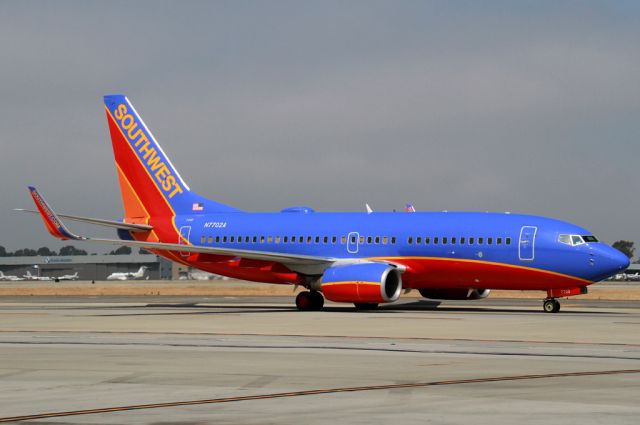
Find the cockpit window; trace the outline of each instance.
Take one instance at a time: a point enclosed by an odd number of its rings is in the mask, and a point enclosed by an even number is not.
[[[574,245],[579,245],[584,243],[584,242],[581,236],[577,235],[571,235],[572,243]]]
[[[591,235],[583,236],[578,235],[560,234],[558,237],[558,242],[574,246],[580,245],[585,243],[594,242],[598,242],[598,240],[595,236]]]
[[[560,234],[558,238],[558,241],[565,244],[571,245],[571,239],[570,235],[566,234]]]

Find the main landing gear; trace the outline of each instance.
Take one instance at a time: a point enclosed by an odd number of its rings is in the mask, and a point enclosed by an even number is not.
[[[324,297],[320,292],[316,291],[303,291],[298,294],[296,298],[296,306],[299,311],[319,311],[323,308],[324,302]]]
[[[548,298],[544,300],[543,304],[543,308],[545,312],[550,313],[557,313],[560,309],[560,303],[557,299],[553,298]]]

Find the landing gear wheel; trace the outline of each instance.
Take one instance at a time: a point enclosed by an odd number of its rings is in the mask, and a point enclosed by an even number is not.
[[[296,306],[299,311],[317,311],[321,310],[324,304],[324,298],[320,292],[316,291],[303,291],[298,294],[296,298]]]
[[[560,309],[560,302],[555,299],[546,299],[543,304],[543,308],[545,312],[550,313],[557,313]]]
[[[354,303],[356,310],[373,310],[377,309],[378,305],[377,303]]]
[[[309,296],[311,300],[312,307],[311,310],[314,311],[321,311],[324,305],[324,298],[322,294],[320,292],[316,291],[310,291]]]
[[[311,296],[309,291],[303,291],[298,294],[295,301],[297,309],[300,311],[307,311],[311,310],[312,303]]]

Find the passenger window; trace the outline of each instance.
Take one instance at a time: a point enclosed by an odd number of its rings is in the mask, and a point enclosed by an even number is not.
[[[342,236],[341,239],[341,244],[343,244],[343,246],[346,242],[346,236]]]
[[[408,237],[407,243],[410,244],[414,243],[413,242],[413,237],[409,236],[411,237]]]
[[[359,244],[362,244],[360,245],[364,244],[364,236],[360,236],[359,239]]]
[[[484,238],[483,237],[479,237],[478,240],[478,244],[482,245],[484,241]]]
[[[328,236],[325,236],[323,240],[326,245],[328,242]]]
[[[250,239],[249,235],[248,237],[247,235],[245,238],[245,243],[249,243]]]
[[[434,237],[433,242],[433,243],[437,245],[439,243],[439,239],[438,237]]]
[[[204,244],[206,239],[205,236],[201,236],[200,241],[201,244]]]
[[[281,238],[280,236],[276,236],[275,238],[275,242],[276,244],[280,243]]]
[[[253,243],[257,243],[257,236],[253,236],[252,241]]]
[[[336,236],[332,236],[332,244],[335,244],[337,242],[337,238]]]
[[[235,241],[235,237],[233,236],[230,237],[230,242],[234,243],[233,242]]]
[[[372,238],[373,237],[369,236],[367,238],[367,243],[370,244],[372,243]]]
[[[220,241],[220,236],[216,236],[216,243],[219,243]]]
[[[319,243],[320,242],[320,238],[321,237],[317,236],[315,238],[315,243]]]
[[[456,237],[452,237],[451,242],[451,244],[456,244]]]
[[[512,238],[508,237],[506,239],[506,244],[509,245],[511,244],[511,239]]]
[[[465,237],[461,237],[460,240],[460,244],[465,244]]]
[[[380,242],[380,238],[381,237],[377,236],[375,238],[375,244],[379,244]]]
[[[421,237],[417,237],[416,240],[416,244],[420,244],[422,243],[422,239]]]
[[[265,236],[262,236],[261,234],[260,239],[260,243],[264,243],[265,241]]]
[[[268,236],[267,238],[267,242],[269,243],[273,243],[273,236]]]
[[[425,244],[430,244],[430,237],[425,237],[424,240]]]
[[[394,244],[396,243],[396,237],[394,236],[392,237],[391,238],[391,243]]]
[[[385,246],[388,242],[388,237],[386,236],[384,236],[382,240],[382,242]]]
[[[209,236],[208,238],[208,242],[209,244],[213,244],[213,236]]]
[[[501,245],[502,243],[502,238],[497,238],[497,242],[496,240],[497,245]]]
[[[488,242],[489,245],[491,245],[493,241],[493,238],[488,238],[487,242]]]
[[[288,236],[284,236],[283,239],[283,243],[287,243],[288,241]]]
[[[447,244],[448,240],[448,238],[446,237],[442,237],[442,242],[443,246],[445,244]]]
[[[470,237],[469,240],[469,245],[473,245],[474,243],[474,237]]]
[[[223,242],[225,242],[226,244],[227,240],[227,236],[224,236],[223,238]]]
[[[307,244],[311,244],[312,241],[312,237],[311,236],[307,236]]]

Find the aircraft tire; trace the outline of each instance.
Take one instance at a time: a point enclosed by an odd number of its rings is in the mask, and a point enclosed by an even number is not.
[[[309,296],[311,300],[311,308],[310,310],[314,311],[318,311],[322,310],[325,301],[323,296],[320,292],[316,291],[309,291]]]
[[[297,295],[295,300],[296,306],[299,311],[311,311],[313,306],[313,302],[311,292],[307,291],[302,291]]]
[[[560,309],[560,302],[555,299],[546,299],[543,303],[543,310],[548,313],[557,313]]]

